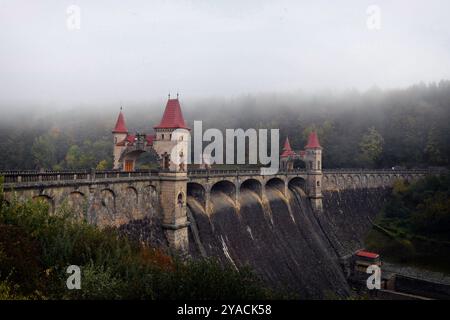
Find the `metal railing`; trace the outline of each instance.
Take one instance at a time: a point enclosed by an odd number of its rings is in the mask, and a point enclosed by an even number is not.
[[[430,169],[376,169],[354,168],[340,168],[338,169],[324,169],[323,172],[325,174],[334,174],[351,173],[355,174],[357,173],[366,174],[370,173],[377,174],[402,174],[406,173],[413,174],[424,174],[429,173],[436,172],[436,170]]]
[[[50,171],[15,170],[13,171],[0,171],[0,176],[4,176],[4,183],[7,184],[33,183],[59,181],[85,181],[115,179],[126,179],[158,176],[159,172],[165,172],[165,170],[140,170],[128,172],[113,170],[105,170],[101,171],[93,170],[70,170]],[[342,174],[346,173],[355,174],[425,174],[436,173],[436,169],[370,169],[348,168],[342,169],[324,169],[322,174]],[[195,170],[188,170],[187,174],[191,177],[226,176],[260,175],[260,169],[225,170],[213,169],[205,169],[201,170],[197,169]],[[281,170],[276,174],[285,175],[293,175],[306,173],[305,169],[287,171]]]
[[[4,176],[4,183],[7,184],[33,183],[46,182],[62,182],[79,181],[79,182],[96,180],[117,179],[123,179],[138,178],[154,176],[158,176],[158,171],[143,170],[127,172],[110,170],[100,171],[90,170],[92,171],[84,170],[80,170],[78,171],[6,171],[0,172],[0,176]]]

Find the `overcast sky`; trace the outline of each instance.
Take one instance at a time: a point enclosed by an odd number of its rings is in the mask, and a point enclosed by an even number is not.
[[[122,102],[164,99],[169,91],[174,94],[178,91],[185,97],[220,96],[224,97],[267,92],[333,90],[403,87],[419,82],[429,82],[450,79],[450,1],[394,1],[308,1],[204,0],[154,1],[36,0],[0,0],[0,109],[9,103],[20,102],[66,105],[81,103],[117,104]],[[376,5],[380,10],[380,29],[369,29],[366,22],[373,11],[367,12],[369,5]],[[72,14],[67,12],[69,5],[76,5],[80,10],[79,30]]]

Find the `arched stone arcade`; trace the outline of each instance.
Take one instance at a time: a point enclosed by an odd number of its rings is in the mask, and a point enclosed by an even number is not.
[[[258,195],[259,198],[262,199],[263,193],[263,186],[260,181],[259,181],[255,179],[246,179],[248,180],[244,180],[240,185],[239,189],[240,193],[246,190],[249,190],[253,192]]]

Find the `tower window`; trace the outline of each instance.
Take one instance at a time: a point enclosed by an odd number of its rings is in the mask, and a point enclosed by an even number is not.
[[[321,170],[321,164],[319,160],[318,163],[318,170]]]
[[[317,187],[320,187],[320,181],[317,181]]]
[[[164,140],[164,134],[162,134],[162,140]]]
[[[309,161],[309,165],[310,169],[313,169],[313,162],[311,161]]]

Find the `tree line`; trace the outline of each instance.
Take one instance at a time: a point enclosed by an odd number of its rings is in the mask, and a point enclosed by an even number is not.
[[[303,149],[309,132],[316,129],[323,149],[323,168],[363,167],[368,168],[404,167],[413,168],[436,166],[448,166],[450,159],[450,127],[447,122],[450,117],[450,80],[437,83],[415,85],[404,89],[388,90],[373,89],[363,92],[352,90],[340,93],[326,92],[311,94],[300,92],[273,94],[263,94],[242,96],[230,99],[216,98],[206,98],[194,101],[181,101],[183,112],[188,123],[192,125],[194,120],[203,120],[203,130],[213,127],[223,130],[227,128],[279,128],[281,136],[280,146],[288,135],[294,151]],[[106,107],[97,112],[88,111],[74,117],[73,111],[62,112],[51,118],[45,116],[24,120],[23,116],[15,121],[0,122],[0,154],[0,170],[15,169],[73,169],[90,168],[107,169],[112,167],[112,138],[111,131],[118,113]],[[128,106],[125,110],[127,125],[132,125],[133,131],[150,132],[162,115],[164,105],[150,107],[143,105]]]

